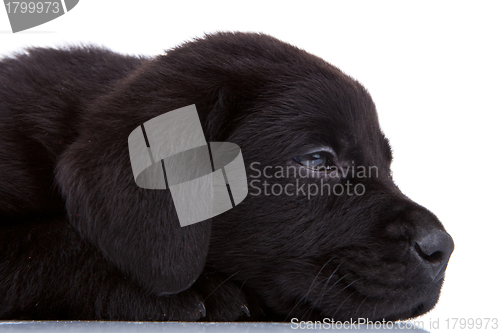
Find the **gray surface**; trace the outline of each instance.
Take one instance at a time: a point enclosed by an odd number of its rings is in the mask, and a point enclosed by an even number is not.
[[[77,321],[0,321],[0,332],[76,332],[80,333],[85,332],[180,332],[205,332],[209,333],[242,332],[248,333],[257,332],[261,333],[268,332],[278,333],[279,332],[295,332],[299,329],[294,329],[291,324],[275,323],[194,323],[172,322],[119,322]],[[369,327],[365,325],[361,325],[354,327],[342,329],[323,328],[318,331],[349,332],[357,331],[370,332],[381,332],[394,331],[387,329]],[[397,331],[427,332],[423,330],[409,328],[411,329],[397,329]],[[312,329],[304,329],[308,332]]]

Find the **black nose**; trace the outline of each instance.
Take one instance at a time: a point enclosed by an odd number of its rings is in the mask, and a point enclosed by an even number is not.
[[[433,230],[420,233],[415,239],[414,247],[418,256],[423,263],[431,278],[435,281],[437,281],[444,277],[444,275],[450,256],[454,249],[454,244],[453,240],[449,234],[441,230],[433,229]]]

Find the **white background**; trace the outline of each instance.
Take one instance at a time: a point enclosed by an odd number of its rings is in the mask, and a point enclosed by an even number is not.
[[[267,33],[323,58],[358,80],[369,90],[377,106],[382,127],[392,144],[394,155],[393,169],[395,180],[405,194],[436,214],[454,239],[456,248],[449,264],[440,302],[423,320],[440,318],[441,328],[447,318],[469,318],[500,317],[498,277],[499,215],[499,159],[498,155],[500,98],[500,2],[488,1],[461,2],[391,1],[255,1],[244,3],[233,1],[174,2],[170,1],[114,1],[82,0],[74,9],[58,19],[21,33],[12,34],[5,10],[0,8],[0,55],[10,55],[26,46],[39,46],[90,43],[106,46],[116,51],[132,54],[154,55],[206,32],[233,30]]]

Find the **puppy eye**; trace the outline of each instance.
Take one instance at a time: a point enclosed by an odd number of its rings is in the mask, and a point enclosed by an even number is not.
[[[321,151],[319,152],[315,152],[293,158],[296,162],[304,166],[314,169],[323,168],[330,169],[330,167],[334,165],[333,160],[333,156],[327,152]]]

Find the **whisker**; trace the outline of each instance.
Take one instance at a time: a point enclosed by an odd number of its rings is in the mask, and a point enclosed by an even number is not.
[[[380,297],[378,297],[378,298],[373,311],[372,318],[375,318],[375,314],[378,303],[380,301]]]
[[[287,320],[290,315],[302,302],[302,301],[306,299],[306,298],[312,290],[313,288],[313,286],[316,280],[328,263],[329,263],[336,257],[332,257],[324,264],[320,270],[316,275],[311,284],[307,292],[306,293],[296,304],[287,315],[285,318],[285,322]]]
[[[366,296],[358,307],[355,313],[354,312],[354,316],[356,315],[361,307],[368,297],[369,296]]]
[[[325,293],[326,295],[326,291],[323,290],[325,289],[334,273],[333,273],[327,278],[323,279],[320,281],[319,281],[317,285],[319,285],[325,281],[326,279],[325,285],[322,289],[320,293],[320,297],[322,298]],[[316,303],[319,301],[317,300],[313,303],[315,304],[310,305],[308,310],[303,314],[304,318],[308,318],[308,317],[316,307]]]
[[[358,291],[355,291],[352,293],[346,298],[345,299],[337,308],[337,309],[333,315],[332,318],[335,318],[336,313],[337,313],[345,302],[353,295]]]
[[[312,305],[313,307],[316,306],[317,303],[320,302],[319,304],[321,304],[322,299],[324,295],[325,295],[327,291],[326,292],[326,287],[327,287],[330,281],[333,276],[338,270],[340,267],[345,261],[341,263],[340,263],[334,271],[328,278],[322,289],[320,293],[320,298]]]
[[[204,301],[206,301],[218,288],[230,279],[240,272],[241,271],[237,271],[237,272],[233,274],[227,278],[222,282],[213,290],[210,292],[208,296],[204,298]]]
[[[422,264],[423,263],[418,263],[420,264],[416,265],[408,275],[412,275],[414,271],[415,272]]]
[[[336,296],[343,291],[349,287],[353,284],[361,279],[362,278],[359,278],[355,280],[350,283],[342,289],[335,294],[332,298]],[[347,274],[343,277],[345,277],[349,274]],[[341,279],[337,281],[338,283]]]
[[[247,282],[248,278],[247,279],[246,278],[240,287],[237,294],[236,293],[236,297],[239,295],[242,290],[243,287],[246,282]]]
[[[334,287],[341,281],[350,274],[347,274],[345,275],[335,282],[326,292],[328,292]],[[335,297],[338,293],[334,295]]]

